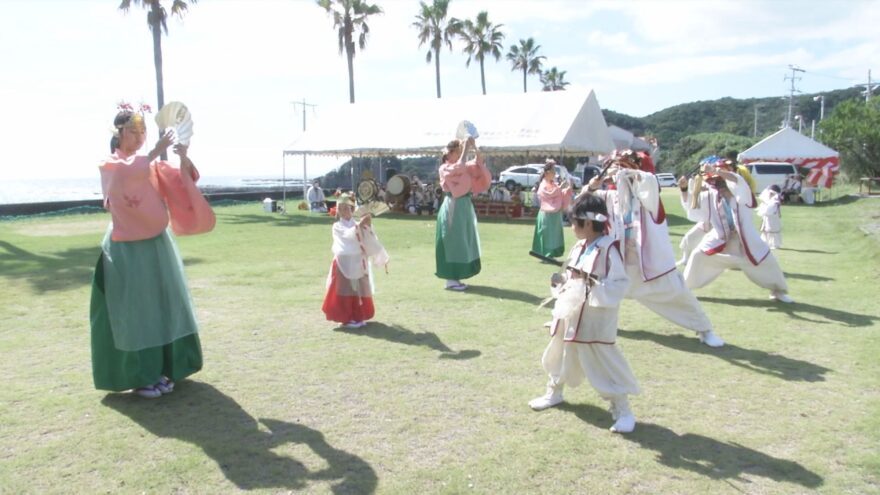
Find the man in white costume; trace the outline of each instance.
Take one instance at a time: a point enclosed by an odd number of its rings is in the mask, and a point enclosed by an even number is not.
[[[326,212],[327,210],[325,200],[325,196],[323,190],[320,186],[319,181],[315,180],[311,185],[307,191],[307,200],[311,211],[316,212]]]
[[[695,332],[701,342],[711,347],[721,347],[725,342],[713,332],[712,325],[698,301],[686,285],[682,276],[676,269],[676,262],[667,226],[665,210],[660,197],[660,187],[654,174],[639,170],[638,156],[634,153],[625,151],[612,158],[613,163],[607,176],[613,178],[615,189],[593,192],[605,200],[610,219],[611,235],[621,244],[624,256],[626,272],[631,282],[625,298],[633,299],[657,314],[674,323]],[[602,180],[595,176],[586,187],[592,191],[598,188]]]
[[[753,283],[770,290],[770,298],[786,303],[794,302],[788,294],[788,288],[783,272],[769,247],[761,238],[753,223],[751,209],[756,206],[755,198],[745,180],[737,174],[714,165],[709,164],[702,167],[701,175],[705,176],[706,189],[701,189],[702,177],[698,176],[690,185],[684,176],[679,181],[682,204],[689,219],[707,227],[707,231],[698,246],[690,253],[684,273],[685,282],[690,289],[701,288],[713,281],[726,269],[740,269]]]
[[[551,339],[543,355],[542,364],[549,377],[545,395],[529,401],[529,407],[538,411],[552,407],[562,402],[564,385],[576,387],[586,378],[602,397],[611,402],[611,411],[614,422],[611,432],[626,433],[633,431],[636,420],[629,406],[628,395],[640,393],[638,383],[616,343],[619,305],[628,286],[628,282],[617,240],[603,234],[607,214],[603,199],[589,194],[582,194],[571,209],[572,229],[578,241],[571,250],[562,275],[556,273],[551,280],[553,294],[556,299],[550,331]]]

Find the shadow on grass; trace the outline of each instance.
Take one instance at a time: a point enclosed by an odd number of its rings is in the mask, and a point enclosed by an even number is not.
[[[428,347],[441,353],[437,358],[442,359],[462,360],[475,358],[481,355],[480,350],[467,350],[455,351],[442,342],[436,334],[432,332],[417,333],[400,326],[393,326],[376,322],[368,322],[367,326],[353,330],[340,325],[335,331],[363,337],[380,339],[395,343],[407,345]]]
[[[788,251],[804,253],[819,254],[837,254],[837,252],[833,252],[820,250],[808,249],[803,249],[785,248],[781,247],[777,250],[784,251]]]
[[[148,401],[131,394],[109,394],[102,400],[103,404],[130,418],[157,437],[176,439],[196,445],[217,463],[227,479],[243,490],[264,489],[302,490],[308,487],[310,481],[332,482],[332,493],[374,493],[378,479],[372,467],[361,458],[327,444],[322,433],[303,425],[271,419],[254,419],[234,400],[208,384],[190,381],[179,382],[174,393],[154,401]],[[285,444],[304,444],[327,463],[325,468],[312,471],[301,461],[271,451]],[[268,429],[269,433],[259,430],[260,422]]]
[[[47,255],[37,254],[20,248],[6,241],[0,241],[0,278],[12,279],[19,278],[26,279],[36,292],[43,293],[53,291],[73,289],[85,285],[91,284],[95,266],[101,253],[101,246],[73,248]],[[184,258],[184,264],[188,266],[203,262],[202,258]]]
[[[764,477],[778,482],[793,483],[809,488],[820,487],[824,482],[823,478],[796,462],[774,457],[734,442],[724,442],[700,435],[691,433],[679,434],[663,426],[647,423],[638,423],[634,432],[621,436],[626,440],[657,452],[656,461],[672,469],[684,469],[709,478],[719,480],[735,480],[744,483],[751,483],[744,475]],[[592,405],[562,403],[557,408],[574,414],[583,421],[598,428],[607,429],[611,423],[610,414],[605,410]]]
[[[829,281],[833,281],[836,279],[817,275],[807,274],[794,273],[784,272],[784,276],[788,279],[796,279],[809,281],[820,282]]]
[[[217,216],[223,223],[235,225],[250,224],[256,224],[271,225],[285,227],[293,227],[305,225],[330,225],[336,221],[336,219],[326,214],[317,214],[313,215],[297,214],[282,215],[275,213],[267,213],[263,214],[218,214]]]
[[[5,241],[0,241],[0,272],[5,279],[25,279],[38,292],[43,293],[53,291],[71,289],[90,284],[96,263],[101,252],[99,246],[80,248],[73,248],[48,255],[38,254],[22,249],[15,245]]]
[[[857,195],[847,195],[828,200],[818,201],[811,205],[809,205],[802,203],[796,203],[794,204],[788,203],[786,207],[805,208],[820,208],[836,206],[849,204],[857,201],[861,198]]]
[[[801,320],[819,324],[828,324],[830,320],[851,327],[861,327],[873,325],[875,321],[880,321],[877,316],[852,313],[799,302],[788,304],[770,300],[742,299],[728,299],[712,297],[699,297],[700,302],[707,302],[755,308],[765,308],[770,312],[784,313],[793,319]],[[807,318],[804,314],[813,314],[825,318],[825,320]]]
[[[758,350],[746,349],[727,343],[721,348],[712,349],[700,343],[698,339],[681,335],[666,335],[640,330],[618,330],[618,335],[622,337],[635,340],[650,341],[669,348],[681,351],[713,356],[750,371],[791,381],[819,382],[825,380],[824,375],[833,370],[812,363]]]
[[[543,299],[533,294],[527,292],[488,286],[468,285],[468,289],[462,293],[467,294],[475,294],[481,296],[490,297],[505,300],[512,300],[524,302],[533,305],[537,306]],[[556,268],[554,265],[548,263],[548,266],[552,266]]]

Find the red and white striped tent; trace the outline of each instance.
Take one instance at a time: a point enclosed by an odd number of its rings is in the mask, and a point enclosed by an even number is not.
[[[806,180],[809,184],[818,187],[831,187],[834,177],[839,171],[839,153],[832,149],[808,137],[789,127],[784,127],[738,155],[738,160],[743,163],[748,163],[758,161],[784,161],[809,170]]]

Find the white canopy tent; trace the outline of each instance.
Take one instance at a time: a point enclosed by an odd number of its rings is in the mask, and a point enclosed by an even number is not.
[[[463,119],[475,124],[479,132],[478,145],[485,155],[506,155],[528,153],[589,156],[610,153],[614,145],[594,92],[590,89],[575,89],[563,91],[497,95],[479,95],[438,99],[356,103],[322,108],[312,120],[303,135],[284,149],[283,158],[291,155],[371,156],[440,155],[445,145],[455,137],[455,130]],[[303,180],[307,182],[307,173],[304,159]]]
[[[839,171],[839,153],[832,149],[808,137],[789,127],[784,127],[738,155],[738,160],[744,163],[759,161],[779,161],[791,163],[799,167],[811,170],[805,181],[815,186],[831,187],[834,175]]]
[[[480,134],[478,142],[483,154],[516,154],[527,152],[584,155],[606,154],[615,148],[594,92],[588,89],[529,93],[506,95],[482,95],[426,100],[357,103],[322,109],[319,116],[301,137],[285,148],[284,154],[373,156],[437,154],[453,136],[460,121],[467,120],[475,124]]]

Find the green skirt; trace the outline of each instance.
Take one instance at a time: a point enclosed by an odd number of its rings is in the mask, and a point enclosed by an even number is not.
[[[480,255],[480,243],[477,227],[476,217],[470,194],[454,199],[448,192],[438,212],[435,238],[436,276],[443,279],[452,280],[466,279],[478,274],[481,270]]]
[[[93,378],[96,389],[115,391],[122,391],[152,385],[159,381],[160,377],[165,376],[173,380],[180,380],[202,369],[202,355],[198,334],[193,332],[157,346],[128,351],[119,349],[116,344],[112,327],[107,295],[105,291],[105,253],[98,260],[93,278],[90,313],[91,319],[91,341]]]
[[[532,247],[532,251],[548,257],[558,257],[564,255],[564,238],[562,222],[562,212],[557,212],[553,213],[549,212],[540,211],[537,216]]]

